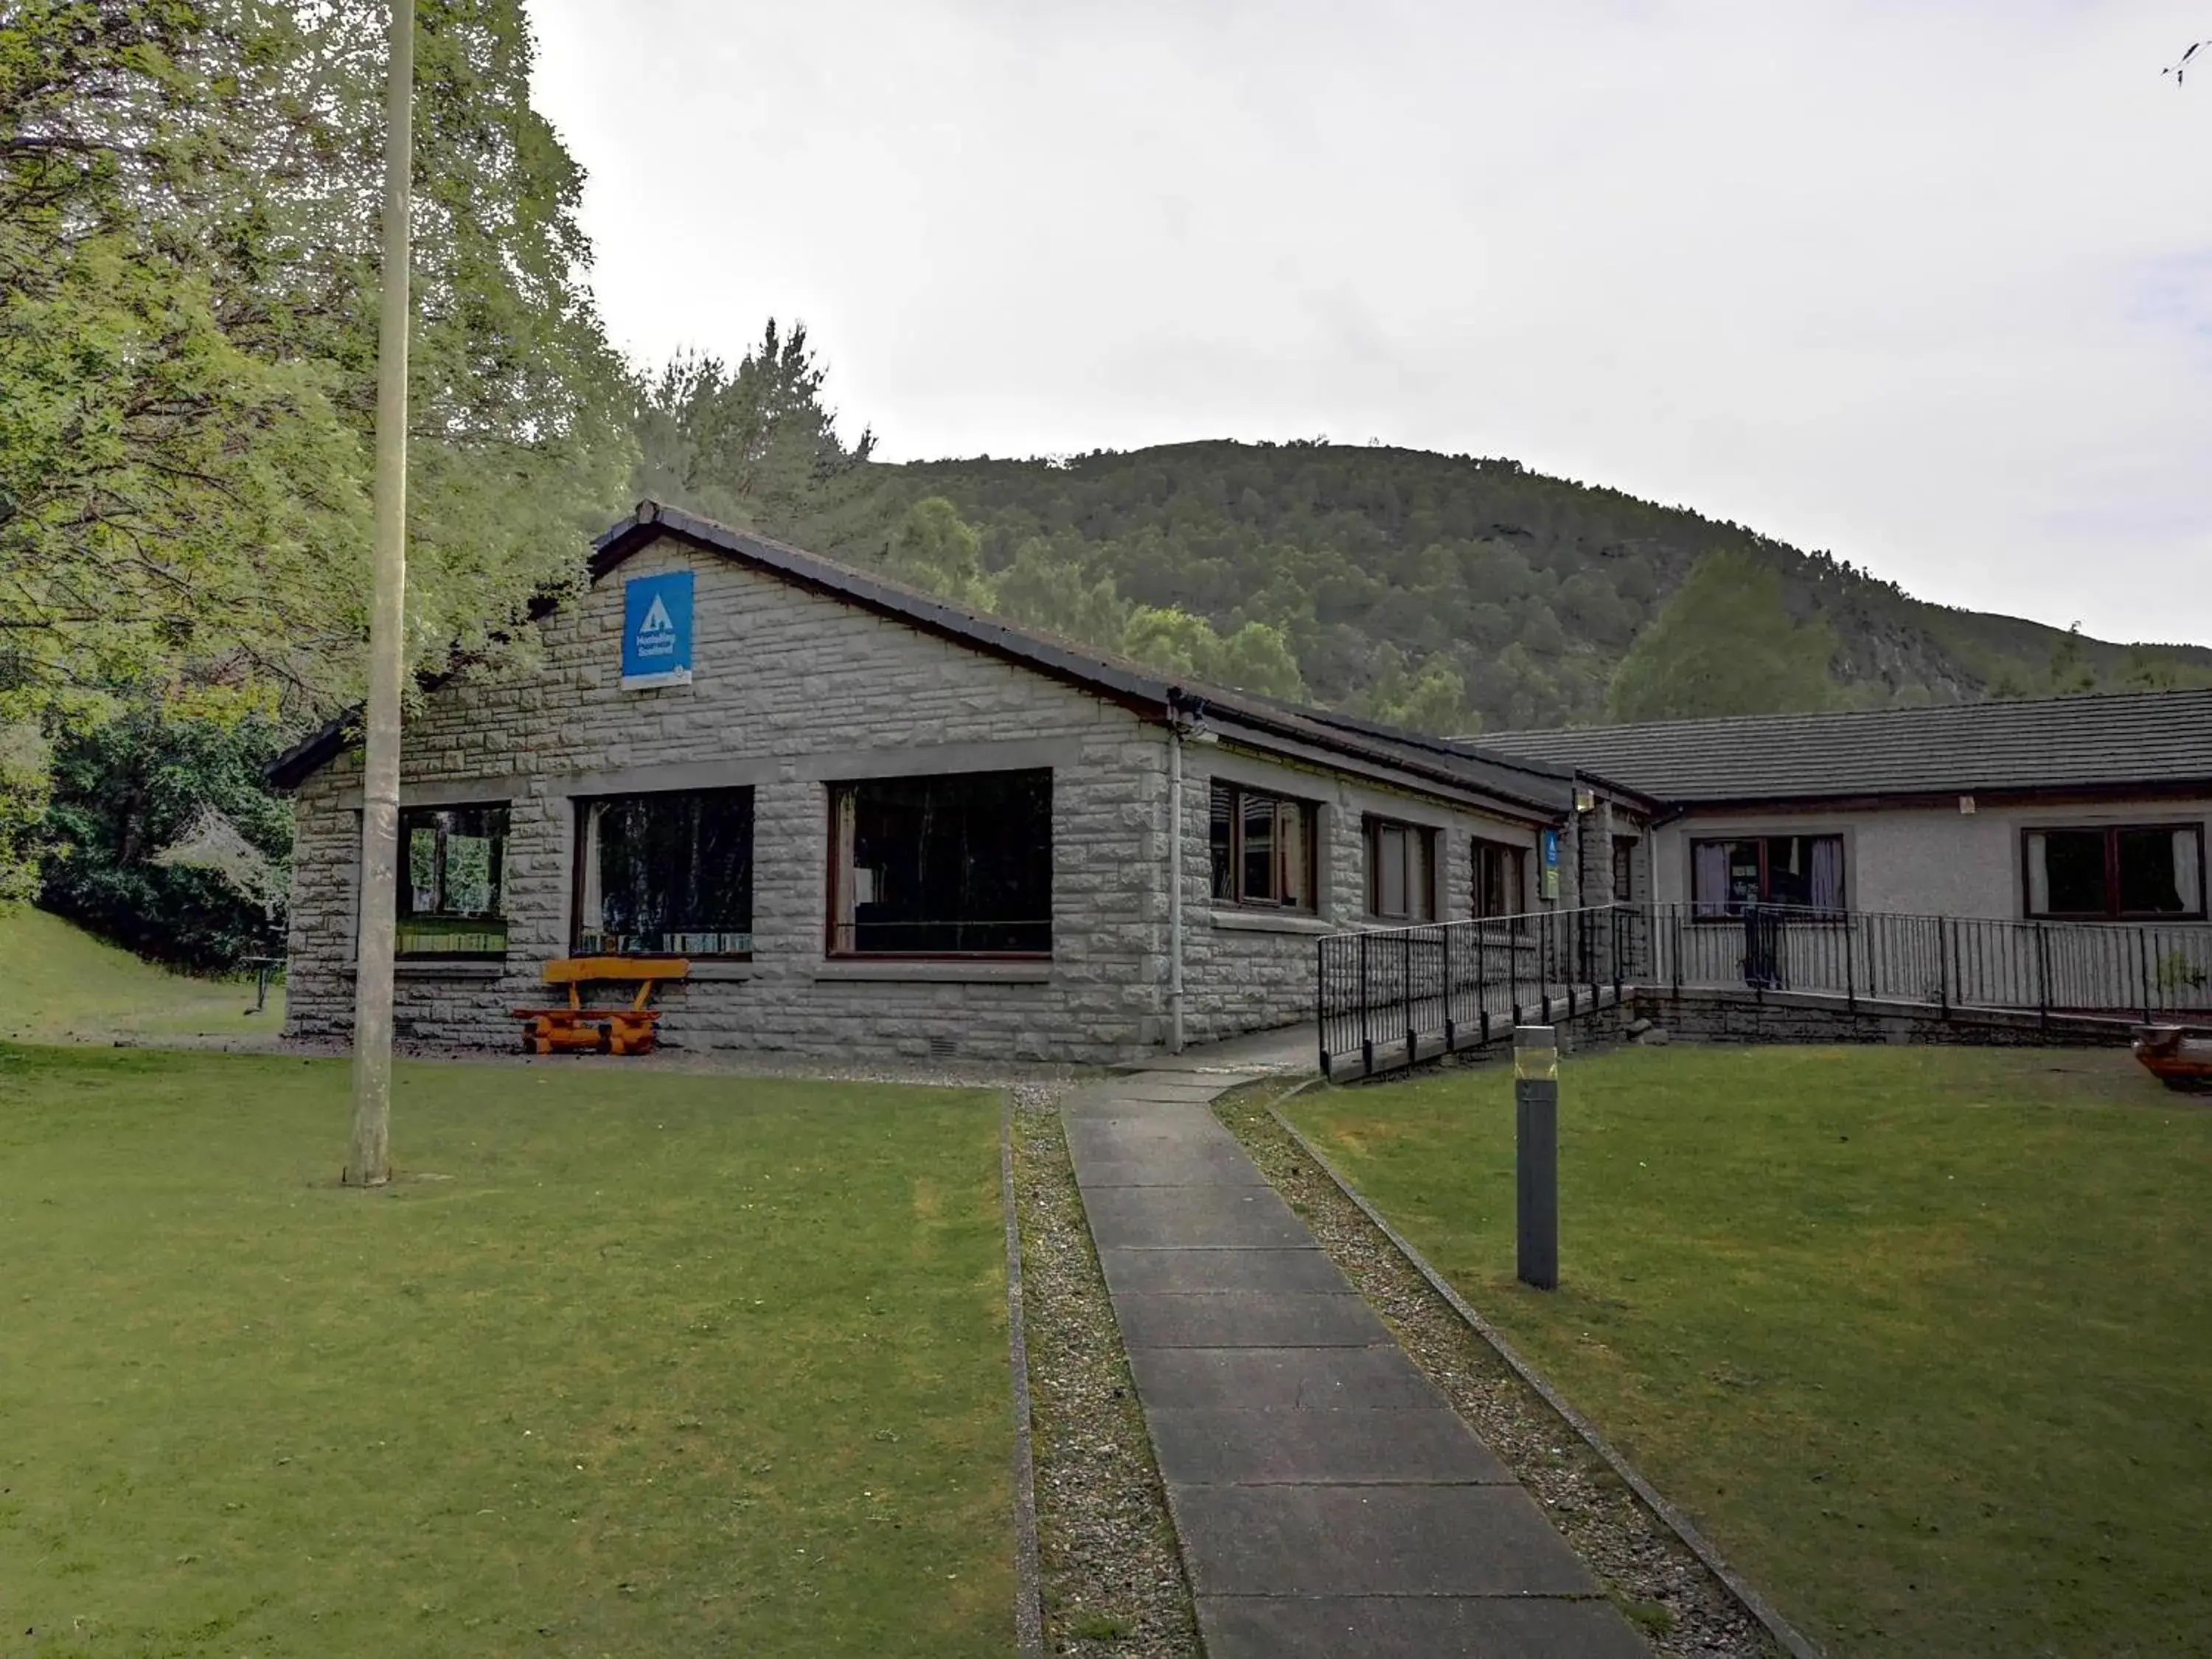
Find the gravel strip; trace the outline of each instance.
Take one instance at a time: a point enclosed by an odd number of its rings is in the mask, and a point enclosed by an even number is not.
[[[1052,1654],[1134,1659],[1200,1659],[1202,1650],[1164,1492],[1070,1164],[1056,1103],[1066,1085],[1014,1085],[1015,1180],[1020,1212],[1025,1323],[1034,1419],[1034,1447],[1047,1645]]]
[[[1663,1659],[1776,1659],[1779,1653],[1763,1628],[1580,1437],[1455,1313],[1377,1229],[1297,1146],[1267,1113],[1267,1105],[1290,1091],[1279,1083],[1237,1091],[1216,1102],[1216,1111],[1352,1283],[1389,1324],[1411,1357],[1542,1507]]]

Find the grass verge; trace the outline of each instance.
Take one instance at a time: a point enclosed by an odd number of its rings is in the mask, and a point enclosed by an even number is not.
[[[270,1057],[0,1048],[0,1650],[60,1655],[660,1653],[1000,1655],[1012,1643],[1009,1431],[996,1094],[581,1069],[402,1063],[394,1112],[402,1179],[374,1194],[336,1188],[348,1113],[343,1065]]]
[[[2116,1656],[2191,1651],[2212,1617],[2212,1115],[2157,1088],[2123,1056],[1957,1049],[1682,1048],[1571,1059],[1562,1081],[1563,1289],[1547,1297],[1514,1281],[1511,1079],[1502,1067],[1452,1071],[1401,1084],[1302,1096],[1291,1114],[1411,1240],[1810,1634],[1839,1655]]]
[[[42,1042],[272,1037],[282,1030],[285,1014],[282,980],[270,987],[267,1008],[253,1014],[253,979],[203,977],[174,973],[100,940],[59,917],[25,906],[0,906],[0,963],[6,964],[4,1006],[0,1006],[0,1040]]]

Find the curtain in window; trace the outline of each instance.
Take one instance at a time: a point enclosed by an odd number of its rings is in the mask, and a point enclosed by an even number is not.
[[[1843,847],[1839,837],[1814,837],[1811,842],[1809,896],[1812,908],[1823,911],[1840,911],[1844,907],[1844,866]]]
[[[2026,856],[2028,893],[2027,909],[2029,915],[2048,915],[2051,908],[2046,836],[2040,833],[2031,833],[2026,838]]]
[[[1693,849],[1693,903],[1695,914],[1702,917],[1717,917],[1727,915],[1729,884],[1729,845],[1722,842],[1698,842]]]
[[[2202,855],[2201,832],[2192,828],[2174,830],[2172,839],[2175,890],[2179,897],[2181,911],[2193,915],[2203,909],[2202,887]]]

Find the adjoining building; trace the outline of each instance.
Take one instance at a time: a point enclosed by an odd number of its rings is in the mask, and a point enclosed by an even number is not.
[[[959,608],[845,566],[649,502],[596,543],[586,592],[542,617],[538,663],[522,676],[447,675],[409,717],[403,764],[396,1029],[415,1040],[495,1046],[514,1042],[514,1006],[543,1000],[543,964],[569,954],[682,954],[692,973],[661,994],[667,1046],[1105,1061],[1307,1018],[1318,936],[1613,897],[1613,827],[1636,823],[1642,799],[1536,758],[1511,758],[1173,678]],[[270,775],[297,798],[288,1018],[293,1035],[337,1036],[350,1029],[361,815],[360,757],[341,720],[281,758]]]
[[[2206,854],[2212,827],[2212,689],[1506,732],[1484,737],[1484,747],[1599,776],[1656,805],[1651,833],[1653,897],[1706,916],[1736,914],[1753,903],[1804,909],[2054,922],[2203,923],[2207,916]]]

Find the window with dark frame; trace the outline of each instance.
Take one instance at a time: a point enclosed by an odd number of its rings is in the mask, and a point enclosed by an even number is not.
[[[2027,830],[2023,836],[2026,913],[2030,918],[2078,920],[2201,920],[2206,915],[2203,827],[2188,825],[2121,825]]]
[[[403,878],[398,884],[395,951],[404,957],[499,957],[506,952],[507,933],[505,896],[506,857],[509,807],[503,803],[402,809],[398,822]]]
[[[1737,916],[1752,905],[1795,908],[1838,916],[1847,911],[1844,841],[1840,835],[1757,836],[1693,841],[1691,844],[1692,911],[1698,920],[1720,920]]]
[[[1210,833],[1212,896],[1217,903],[1317,913],[1317,810],[1314,804],[1218,780],[1212,784]]]
[[[1420,924],[1435,921],[1435,830],[1423,827],[1373,817],[1365,819],[1368,915],[1378,920]]]
[[[1525,847],[1476,837],[1472,843],[1473,904],[1471,915],[1477,919],[1492,919],[1522,915],[1526,910],[1526,871],[1528,849]]]
[[[754,792],[749,787],[658,792],[579,799],[574,950],[579,955],[678,955],[690,957],[746,957],[753,951]]]
[[[827,950],[836,957],[1049,957],[1052,947],[1052,773],[1037,769],[862,781],[833,785],[830,791],[830,905]]]
[[[1632,902],[1634,883],[1634,859],[1638,841],[1636,837],[1614,836],[1612,848],[1612,899],[1616,903]]]

